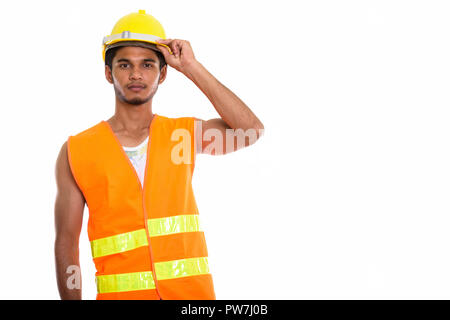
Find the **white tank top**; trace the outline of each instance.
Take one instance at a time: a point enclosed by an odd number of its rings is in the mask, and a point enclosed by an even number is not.
[[[129,158],[131,163],[132,163],[139,178],[141,182],[141,187],[143,186],[144,180],[145,169],[147,154],[148,140],[148,136],[141,144],[135,147],[127,147],[123,146],[123,148],[125,152]]]

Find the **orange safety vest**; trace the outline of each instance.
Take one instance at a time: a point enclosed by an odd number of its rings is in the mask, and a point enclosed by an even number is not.
[[[108,122],[103,121],[88,129],[68,138],[68,155],[70,167],[76,182],[84,196],[89,210],[88,235],[96,268],[97,299],[167,299],[171,300],[200,299],[216,299],[211,275],[208,264],[208,255],[204,233],[200,227],[198,210],[194,196],[191,182],[195,163],[195,117],[169,118],[155,114],[149,129],[149,138],[144,183],[143,188],[135,170]]]

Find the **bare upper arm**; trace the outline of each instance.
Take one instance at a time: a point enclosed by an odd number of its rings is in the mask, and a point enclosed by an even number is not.
[[[221,155],[233,152],[245,147],[247,147],[255,142],[261,136],[261,131],[254,129],[249,129],[245,130],[241,129],[234,130],[221,118],[215,118],[207,120],[196,118],[197,122],[196,133],[196,142],[197,148],[196,152],[199,153],[214,155]]]
[[[56,240],[61,240],[78,241],[81,230],[85,200],[83,195],[75,181],[70,168],[67,153],[67,140],[62,146],[56,162],[55,173],[56,176],[57,192],[55,204],[55,218]]]

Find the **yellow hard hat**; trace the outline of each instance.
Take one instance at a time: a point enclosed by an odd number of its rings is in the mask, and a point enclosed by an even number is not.
[[[121,18],[114,26],[110,35],[103,38],[103,60],[105,60],[105,54],[107,50],[113,47],[120,46],[122,41],[124,45],[132,41],[136,41],[143,42],[142,46],[151,48],[155,50],[160,51],[156,46],[156,39],[166,39],[165,31],[159,21],[152,16],[145,13],[145,10],[139,10],[139,12],[129,14]],[[167,47],[170,53],[172,53],[170,49],[166,44],[157,44]]]

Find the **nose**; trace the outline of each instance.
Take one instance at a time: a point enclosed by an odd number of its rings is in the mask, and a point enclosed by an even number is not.
[[[138,70],[140,69],[135,67],[131,69],[130,76],[129,75],[130,80],[133,80],[142,79],[142,73]]]

